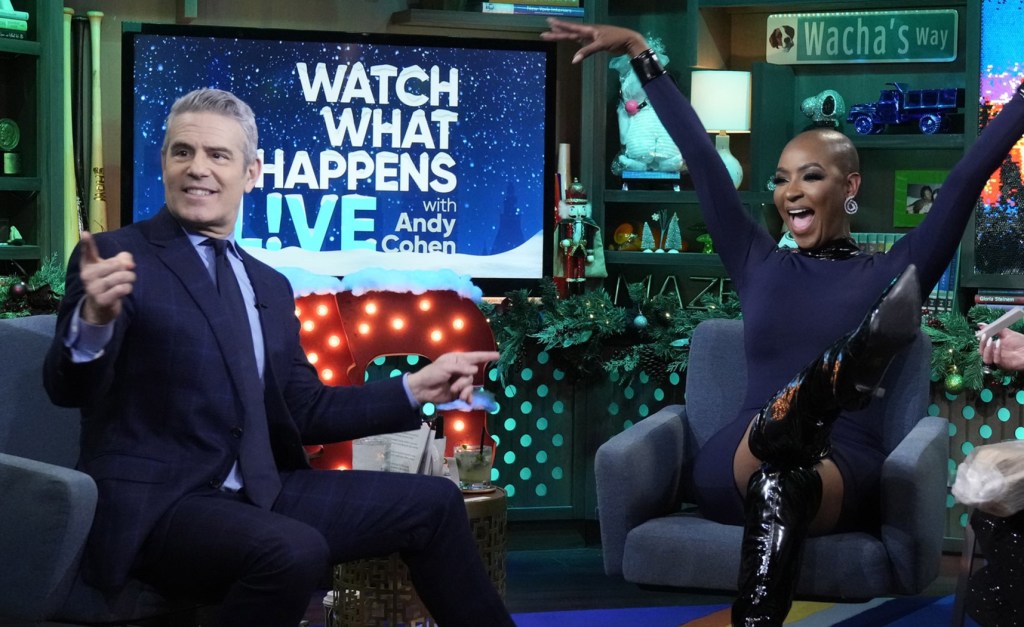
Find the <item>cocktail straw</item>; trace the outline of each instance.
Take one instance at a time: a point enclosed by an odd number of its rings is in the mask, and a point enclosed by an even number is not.
[[[486,423],[484,423],[481,428],[480,444],[479,449],[479,459],[482,461],[484,457],[484,446],[486,430]]]

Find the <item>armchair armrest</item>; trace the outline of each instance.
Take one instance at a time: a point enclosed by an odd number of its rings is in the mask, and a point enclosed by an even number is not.
[[[0,591],[0,616],[30,619],[44,618],[60,606],[61,599],[55,593],[69,586],[78,564],[85,541],[91,527],[97,499],[97,489],[91,477],[78,471],[0,452],[0,540]]]
[[[916,594],[936,578],[940,564],[945,523],[947,487],[948,430],[946,418],[928,416],[919,421],[883,463],[881,481],[882,497],[882,539],[894,568],[893,577],[897,591],[904,594]]]
[[[595,460],[595,473],[599,519],[605,572],[609,575],[621,574],[625,537],[631,529],[650,518],[666,513],[677,505],[687,449],[686,409],[684,405],[670,405],[611,438],[598,448]]]

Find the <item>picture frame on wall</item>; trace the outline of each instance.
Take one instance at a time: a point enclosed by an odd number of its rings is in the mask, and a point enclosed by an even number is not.
[[[921,223],[929,211],[933,203],[941,192],[941,188],[948,174],[948,170],[897,170],[894,177],[893,226],[898,227],[913,227]]]

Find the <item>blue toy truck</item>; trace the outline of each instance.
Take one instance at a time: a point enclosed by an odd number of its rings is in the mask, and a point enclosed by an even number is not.
[[[909,90],[906,83],[893,82],[886,84],[894,88],[882,90],[877,102],[857,104],[850,107],[847,118],[859,134],[877,134],[882,132],[890,125],[916,124],[921,133],[932,134],[950,130],[959,115],[958,110],[964,106],[965,95],[963,88],[952,88]]]

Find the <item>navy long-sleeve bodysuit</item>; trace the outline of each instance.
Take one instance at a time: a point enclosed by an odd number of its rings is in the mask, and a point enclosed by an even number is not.
[[[742,524],[742,498],[734,480],[733,457],[753,416],[779,389],[837,339],[857,326],[889,283],[911,263],[917,265],[924,298],[930,291],[953,255],[984,184],[1024,132],[1024,98],[1017,93],[949,174],[933,207],[923,222],[901,239],[885,254],[859,254],[843,260],[820,259],[792,249],[780,249],[767,231],[755,222],[744,206],[696,113],[666,74],[645,85],[647,96],[673,140],[681,148],[696,188],[703,217],[739,297],[743,309],[748,388],[738,417],[706,443],[694,462],[692,487],[699,507],[706,516],[724,523]],[[865,423],[863,412],[854,417],[841,415],[833,427],[831,456],[844,479],[844,501],[838,528],[869,524],[877,510],[879,476],[884,455],[881,445],[882,425]]]

